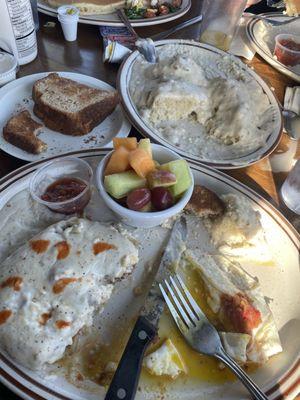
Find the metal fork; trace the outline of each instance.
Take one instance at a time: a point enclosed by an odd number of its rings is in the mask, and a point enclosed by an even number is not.
[[[149,63],[155,63],[157,62],[157,58],[156,49],[153,40],[150,38],[144,39],[139,37],[138,35],[133,28],[128,18],[125,13],[123,9],[117,9],[117,14],[126,27],[136,39],[135,45],[140,53],[142,54]]]
[[[166,303],[179,329],[191,347],[198,352],[215,357],[220,360],[231,369],[234,373],[241,381],[255,399],[262,400],[268,400],[267,397],[241,368],[225,351],[223,347],[218,333],[208,320],[194,299],[179,275],[176,274],[174,278],[170,276],[169,280],[164,280],[165,285],[161,284],[159,286]]]

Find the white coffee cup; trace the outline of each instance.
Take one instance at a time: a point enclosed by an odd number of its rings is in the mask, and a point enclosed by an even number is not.
[[[72,6],[62,6],[58,8],[58,19],[61,24],[65,39],[65,40],[70,41],[75,41],[77,37],[77,29],[79,17],[79,11],[76,7]]]
[[[68,5],[64,5],[62,6],[61,6],[57,9],[58,15],[62,20],[67,20],[78,19],[79,17],[79,9],[74,6]]]

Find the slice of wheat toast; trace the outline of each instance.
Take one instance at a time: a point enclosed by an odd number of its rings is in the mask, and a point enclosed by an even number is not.
[[[23,110],[25,111],[20,112],[9,119],[3,129],[3,136],[6,141],[30,153],[39,154],[47,149],[47,144],[38,138],[36,136],[39,131],[43,126],[43,125],[33,120],[28,110]]]
[[[32,96],[35,103],[33,111],[42,120],[46,126],[55,131],[74,136],[84,135],[90,132],[93,128],[101,123],[106,117],[112,113],[119,101],[118,96],[116,91],[106,91],[90,87],[67,78],[60,77],[57,73],[50,73],[49,75],[35,82],[32,92]]]

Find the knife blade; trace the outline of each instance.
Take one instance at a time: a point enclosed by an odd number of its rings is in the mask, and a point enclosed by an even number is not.
[[[174,26],[167,30],[165,30],[157,34],[151,36],[151,39],[154,41],[164,40],[174,33],[185,28],[202,21],[203,17],[202,14],[184,22]]]
[[[160,316],[163,311],[165,302],[160,292],[158,284],[162,282],[168,275],[174,273],[179,262],[181,255],[186,248],[185,243],[187,232],[186,217],[182,217],[176,221],[174,225],[168,242],[164,252],[153,283],[148,294],[140,315],[147,319],[149,323],[156,327],[158,326]]]
[[[186,248],[185,243],[187,236],[187,226],[185,217],[182,216],[175,222],[168,242],[164,252],[159,266],[141,312],[134,327],[116,371],[105,398],[105,400],[130,400],[134,399],[137,387],[144,354],[147,348],[157,334],[159,320],[164,308],[165,303],[159,290],[158,283],[162,282],[164,278],[173,273],[178,265],[181,255]]]

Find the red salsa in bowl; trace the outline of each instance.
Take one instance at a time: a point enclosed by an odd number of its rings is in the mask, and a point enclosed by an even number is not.
[[[294,66],[300,64],[300,36],[289,34],[281,34],[276,36],[275,40],[276,42],[274,53],[278,61],[287,66]]]
[[[50,162],[36,172],[31,179],[30,184],[30,191],[32,196],[35,200],[56,212],[66,214],[70,214],[81,213],[90,200],[91,195],[90,188],[90,184],[93,174],[91,167],[84,161],[78,158],[66,157]]]
[[[46,191],[41,197],[42,200],[50,202],[63,202],[71,199],[78,196],[87,186],[86,183],[76,178],[62,178],[55,181],[47,187]]]

